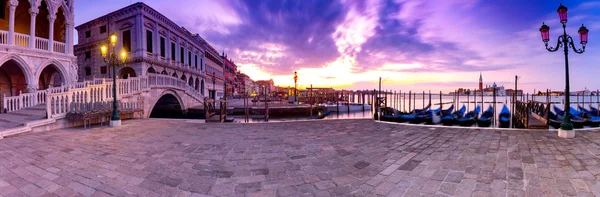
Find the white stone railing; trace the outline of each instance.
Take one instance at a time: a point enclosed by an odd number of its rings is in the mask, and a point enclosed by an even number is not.
[[[15,44],[16,46],[25,47],[29,47],[29,35],[18,33],[15,32],[14,34],[15,36]]]
[[[15,111],[24,108],[34,106],[38,104],[41,104],[45,102],[48,90],[41,90],[43,91],[38,91],[31,93],[24,93],[20,92],[19,96],[15,96],[9,97],[4,96],[3,101],[3,109],[5,109],[7,113],[8,112]]]
[[[36,37],[35,40],[35,48],[38,49],[45,50],[49,50],[49,41],[48,39]]]
[[[14,38],[15,36],[14,45],[16,46],[25,47],[29,47],[30,36],[29,35],[20,33],[14,32]],[[49,50],[49,41],[48,39],[36,37],[34,42],[34,47],[37,49],[45,50]],[[66,53],[66,44],[62,42],[53,41],[53,52],[62,53]],[[0,44],[7,45],[9,40],[9,32],[4,30],[0,30]]]
[[[61,43],[61,42],[54,41],[53,44],[53,48],[54,52],[62,53],[66,53],[66,47],[65,43]]]
[[[52,87],[45,90],[41,90],[31,93],[25,93],[18,96],[6,97],[3,98],[3,108],[8,112],[14,111],[40,104],[46,103],[48,118],[60,118],[65,117],[72,107],[77,105],[89,103],[108,102],[112,101],[113,97],[113,90],[112,92],[113,83],[111,79],[94,79],[90,81],[78,82],[69,85],[65,85],[58,87]],[[138,94],[151,88],[172,88],[181,90],[198,101],[202,101],[204,97],[184,80],[170,76],[155,74],[150,74],[146,77],[131,77],[127,79],[117,79],[117,99]],[[134,105],[126,104],[120,108],[129,109]]]
[[[178,78],[166,75],[156,74],[150,74],[149,72],[148,77],[149,87],[167,87],[176,88],[184,91],[189,95],[193,97],[198,100],[203,100],[204,96],[199,92],[192,87],[188,85],[188,83],[184,80],[182,80]]]
[[[8,33],[7,31],[0,31],[0,44],[8,44],[8,37],[9,39]]]

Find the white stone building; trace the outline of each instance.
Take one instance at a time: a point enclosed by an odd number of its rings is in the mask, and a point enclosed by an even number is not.
[[[73,54],[72,48],[74,16],[73,0],[6,0],[0,6],[0,95],[6,97],[19,95],[23,93],[32,92],[77,81],[77,63]]]
[[[79,80],[89,80],[93,78],[112,78],[112,70],[102,59],[100,51],[100,45],[108,43],[108,38],[111,33],[117,33],[118,39],[116,47],[117,51],[122,49],[128,51],[128,58],[125,66],[117,69],[118,78],[145,76],[149,73],[158,73],[179,78],[188,82],[188,84],[203,95],[208,95],[207,85],[210,79],[205,76],[206,67],[205,60],[204,43],[196,40],[192,34],[146,4],[139,2],[90,21],[76,27],[78,34],[78,44],[74,48],[79,67]]]
[[[197,34],[194,35],[194,39],[203,44],[201,45],[205,51],[204,56],[206,61],[204,62],[206,70],[205,70],[207,82],[208,96],[213,99],[220,98],[224,96],[224,66],[225,66],[223,58],[219,54],[210,44]]]

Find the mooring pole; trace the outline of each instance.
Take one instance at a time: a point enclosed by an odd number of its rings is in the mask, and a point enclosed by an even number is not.
[[[492,101],[494,108],[493,106],[494,111],[493,126],[495,129],[496,125],[496,87],[492,87],[493,89],[493,101]],[[514,111],[513,112],[514,114]]]
[[[411,110],[412,104],[412,93],[413,92],[409,91],[409,109],[408,110],[409,112],[413,110]]]
[[[439,94],[440,102],[440,109],[443,110],[443,106],[442,95],[442,91],[440,91],[440,96]]]

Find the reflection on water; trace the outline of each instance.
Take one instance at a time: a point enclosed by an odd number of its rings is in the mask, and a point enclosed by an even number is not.
[[[372,118],[372,112],[368,110],[363,112],[353,112],[349,113],[341,112],[340,113],[332,112],[327,116],[322,119],[355,119]],[[269,118],[269,122],[278,122],[295,121],[314,120],[306,116],[291,116],[293,117],[277,118]],[[259,115],[255,115],[249,117],[249,123],[262,123],[267,122],[264,117],[265,116]],[[228,117],[234,118],[234,122],[239,123],[244,123],[244,115],[228,115]]]

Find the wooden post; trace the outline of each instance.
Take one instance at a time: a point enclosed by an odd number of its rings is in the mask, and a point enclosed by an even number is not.
[[[460,105],[460,91],[457,91],[457,106]]]
[[[495,129],[496,125],[496,87],[493,87],[493,100],[492,102],[494,111],[493,122],[493,126]]]
[[[411,111],[412,103],[411,105],[412,101],[412,93],[413,92],[409,91],[409,107],[408,111],[410,112]]]
[[[470,108],[470,97],[471,96],[467,95],[467,112],[469,112]]]
[[[335,113],[339,114],[339,101],[340,103],[339,99],[341,97],[337,94],[337,90],[336,93],[336,110],[337,112]],[[343,97],[343,93],[342,91],[342,95]]]
[[[423,91],[422,94],[422,109],[424,109],[424,108],[425,98],[424,100],[425,96],[425,91]]]
[[[477,92],[475,88],[472,92],[473,92],[474,100],[474,110],[477,106],[476,95],[476,93]],[[483,104],[481,107],[482,112],[484,109],[483,108]]]
[[[417,92],[413,93],[413,112],[416,108],[416,93]]]
[[[405,112],[406,112],[406,92],[403,93],[403,99],[402,97],[403,101],[403,105],[402,103],[403,107],[402,111]]]
[[[440,91],[440,96],[439,94],[440,102],[440,109],[443,110],[443,106],[442,95],[442,91]]]
[[[310,104],[310,115],[309,119],[312,119],[313,115],[313,88],[311,83],[310,88],[310,97],[309,95],[310,102],[309,100]]]
[[[347,105],[347,111],[349,114],[350,110],[350,100],[349,102],[350,98],[346,99],[348,100]],[[349,94],[348,95],[349,97]]]
[[[597,99],[597,110],[598,108],[597,112],[597,116],[600,116],[600,90],[597,89],[596,95]]]

